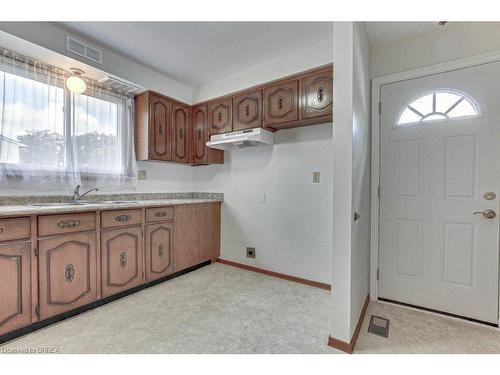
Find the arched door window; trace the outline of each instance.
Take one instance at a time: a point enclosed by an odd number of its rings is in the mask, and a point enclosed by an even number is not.
[[[410,101],[402,108],[396,124],[400,126],[425,122],[446,120],[462,118],[471,118],[479,116],[479,110],[477,105],[474,100],[467,95],[456,90],[444,89],[438,89],[425,93]]]

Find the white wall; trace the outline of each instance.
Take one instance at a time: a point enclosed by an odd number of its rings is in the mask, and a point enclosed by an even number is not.
[[[275,146],[271,148],[245,149],[227,152],[224,165],[197,167],[194,172],[195,189],[202,191],[219,191],[225,194],[222,215],[222,229],[221,258],[291,275],[327,283],[331,282],[330,261],[331,257],[332,203],[332,123],[301,128],[284,130],[275,133]],[[234,91],[309,69],[332,62],[332,41],[322,42],[243,71],[222,78],[198,88],[194,92],[195,101],[207,100]],[[256,247],[256,260],[246,258],[245,251],[246,246]],[[321,171],[320,184],[312,184],[312,171]],[[263,194],[266,198],[266,203],[260,203]]]
[[[89,65],[106,72],[131,81],[140,85],[148,89],[154,90],[189,104],[192,104],[192,92],[191,88],[151,69],[134,62],[110,50],[91,42],[80,36],[66,30],[49,22],[0,22],[0,29],[8,33],[45,48]],[[65,40],[66,34],[72,35],[102,50],[103,50],[103,64],[100,65],[84,59],[65,50]]]
[[[370,197],[370,114],[369,47],[366,32],[363,23],[339,22],[334,25],[334,64],[335,86],[334,97],[335,109],[334,114],[333,155],[333,238],[332,269],[332,322],[331,337],[349,343],[353,335],[364,302],[368,294],[369,286]],[[354,211],[360,214],[360,221],[354,222],[353,217]]]
[[[371,187],[371,115],[370,54],[370,49],[365,28],[362,23],[354,23],[354,34],[353,53],[354,57],[353,80],[352,159],[352,210],[360,214],[360,219],[352,225],[351,240],[351,335],[354,331],[361,311],[369,291],[370,245],[370,221],[371,209],[370,203]]]
[[[332,202],[332,175],[331,170],[332,148],[332,124],[323,124],[302,128],[283,130],[275,133],[275,145],[271,148],[250,148],[226,152],[226,160],[224,165],[215,165],[196,168],[194,177],[196,191],[219,191],[224,193],[222,216],[221,258],[274,271],[330,284],[331,280],[330,258],[331,254]],[[246,246],[256,247],[256,260],[246,258]],[[320,171],[320,184],[312,183],[312,171]],[[261,202],[264,195],[265,203]]]
[[[496,50],[500,50],[500,22],[450,22],[445,27],[389,44],[371,48],[371,76],[375,77],[422,67]]]
[[[332,40],[329,39],[289,53],[275,59],[215,80],[193,90],[193,101],[196,103],[254,86],[303,71],[312,68],[332,63]],[[333,31],[333,22],[332,24],[332,33]]]

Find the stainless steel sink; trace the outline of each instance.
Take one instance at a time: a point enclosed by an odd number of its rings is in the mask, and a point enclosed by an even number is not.
[[[136,201],[100,201],[95,203],[102,204],[126,204],[133,203],[131,204],[138,203],[137,201]]]
[[[75,206],[92,204],[94,202],[52,202],[48,203],[38,203],[28,204],[25,206],[40,207],[45,207],[64,206]]]
[[[75,202],[58,202],[42,203],[38,203],[28,204],[25,206],[36,207],[48,207],[71,206],[78,206],[96,204],[120,204],[139,203],[136,201],[79,201]]]

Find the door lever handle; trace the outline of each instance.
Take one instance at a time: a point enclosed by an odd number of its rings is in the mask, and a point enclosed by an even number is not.
[[[474,215],[478,214],[482,214],[484,218],[488,219],[492,219],[496,217],[496,215],[495,211],[488,209],[484,211],[475,212],[473,213]]]

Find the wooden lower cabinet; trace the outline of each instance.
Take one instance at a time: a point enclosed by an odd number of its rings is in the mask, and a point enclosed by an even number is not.
[[[138,226],[134,227],[103,230],[101,234],[101,266],[102,296],[107,297],[142,284],[143,280],[143,250],[142,227]]]
[[[166,276],[174,272],[173,249],[174,227],[174,223],[160,223],[156,224],[148,224],[146,227],[146,283]]]
[[[66,235],[59,235],[38,240],[39,256],[39,307],[41,320],[95,301],[97,296],[96,271],[96,232],[75,233]]]
[[[29,241],[14,243],[0,243],[0,335],[16,329],[31,324],[31,247]]]
[[[174,249],[174,270],[179,271],[206,261],[215,259],[219,256],[220,250],[220,203],[198,203],[200,204],[182,205],[175,206]]]

